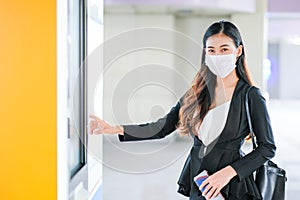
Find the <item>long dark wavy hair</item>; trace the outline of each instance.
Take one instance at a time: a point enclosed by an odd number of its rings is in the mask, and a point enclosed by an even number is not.
[[[216,81],[216,75],[213,74],[205,64],[205,51],[207,39],[212,36],[216,34],[222,33],[231,38],[237,48],[242,44],[242,54],[238,58],[236,62],[236,68],[235,68],[238,78],[243,80],[249,84],[253,86],[253,82],[247,66],[242,38],[238,29],[235,25],[230,22],[222,20],[223,21],[216,22],[209,26],[203,37],[203,48],[201,62],[201,66],[199,70],[193,80],[191,88],[185,93],[183,101],[179,113],[179,123],[176,125],[182,135],[191,133],[196,134],[196,127],[200,126],[211,105],[213,98],[214,100]]]

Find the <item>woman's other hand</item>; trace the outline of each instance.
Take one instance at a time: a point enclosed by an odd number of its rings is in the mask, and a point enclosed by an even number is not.
[[[217,197],[223,187],[227,185],[232,178],[238,174],[236,172],[230,165],[218,171],[211,175],[200,185],[199,189],[202,190],[205,186],[205,190],[202,193],[202,195],[206,197],[208,199]]]
[[[90,115],[90,119],[91,119],[89,123],[89,133],[92,134],[105,134],[103,133],[110,134],[119,134],[123,135],[124,134],[124,130],[122,126],[112,126],[99,118],[98,117],[94,115]]]

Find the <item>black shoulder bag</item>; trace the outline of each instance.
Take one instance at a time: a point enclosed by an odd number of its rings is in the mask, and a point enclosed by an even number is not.
[[[287,180],[286,173],[284,169],[278,167],[276,164],[269,160],[266,163],[256,170],[255,179],[256,184],[261,193],[263,200],[284,200],[285,198],[285,183]],[[253,87],[251,86],[248,90],[246,94],[245,105],[246,103],[246,111],[248,123],[249,126],[251,139],[252,139],[253,149],[254,151],[256,148],[256,144],[255,142],[250,113],[249,109],[248,96],[249,90]]]

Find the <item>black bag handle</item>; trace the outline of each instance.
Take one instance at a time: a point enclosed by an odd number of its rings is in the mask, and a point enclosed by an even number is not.
[[[248,94],[251,88],[255,86],[250,86],[247,91],[246,94],[245,101],[246,111],[247,119],[249,127],[249,133],[251,137],[253,146],[253,150],[255,150],[257,146],[254,138],[255,136],[253,130],[250,113],[248,100],[249,98],[249,94]],[[277,176],[281,176],[284,177],[284,181],[287,181],[286,173],[284,169],[278,167],[277,164],[276,164],[270,160],[269,160],[263,165],[265,165],[269,168],[267,169],[270,170],[277,174]]]
[[[249,131],[249,133],[251,137],[252,140],[253,150],[256,149],[256,145],[254,137],[255,137],[254,134],[252,125],[250,113],[248,100],[249,98],[248,99],[250,89],[255,86],[250,86],[247,91],[246,94],[245,101],[246,111],[247,119],[250,133]]]

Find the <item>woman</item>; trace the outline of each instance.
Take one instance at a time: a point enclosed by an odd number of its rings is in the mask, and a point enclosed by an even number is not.
[[[221,194],[225,199],[236,200],[261,199],[261,195],[255,184],[252,174],[260,166],[275,155],[275,144],[265,101],[258,88],[252,87],[249,92],[249,103],[253,126],[258,145],[257,149],[243,157],[240,149],[244,139],[248,136],[249,130],[244,103],[246,92],[253,83],[247,67],[242,39],[236,26],[227,21],[221,21],[213,24],[207,29],[203,38],[203,49],[201,67],[194,79],[192,86],[166,116],[155,122],[137,125],[125,125],[111,126],[95,116],[91,116],[90,128],[91,134],[112,133],[118,133],[120,141],[127,141],[153,139],[163,138],[177,129],[183,134],[191,134],[194,139],[194,144],[184,166],[178,182],[179,186],[178,192],[193,199],[209,199]],[[210,175],[198,188],[192,179],[204,170]]]

